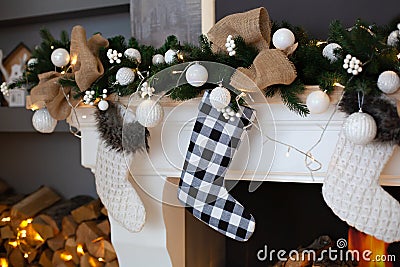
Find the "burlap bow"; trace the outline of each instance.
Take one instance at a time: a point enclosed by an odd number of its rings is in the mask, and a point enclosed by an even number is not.
[[[250,68],[237,68],[238,72],[234,74],[231,81],[231,85],[238,89],[245,89],[251,91],[259,89],[264,89],[270,85],[279,84],[290,84],[296,79],[296,71],[294,66],[287,57],[285,51],[274,49],[269,49],[271,34],[271,24],[267,10],[264,8],[258,8],[242,13],[232,14],[222,19],[215,24],[207,34],[209,39],[213,44],[213,50],[226,50],[225,43],[228,35],[236,36],[240,36],[245,40],[246,44],[254,46],[260,51]],[[257,88],[254,88],[256,84]]]
[[[62,78],[72,79],[74,78],[81,92],[90,88],[91,84],[105,72],[98,55],[100,48],[108,46],[108,41],[99,34],[94,35],[87,42],[86,37],[86,33],[83,27],[79,26],[75,26],[72,31],[70,51],[71,59],[71,66],[73,73],[64,74]],[[52,71],[39,75],[39,84],[31,90],[31,99],[32,103],[44,101],[47,108],[50,114],[54,119],[63,120],[67,118],[71,112],[71,106],[77,105],[79,101],[72,96],[77,92],[72,92],[71,88],[67,87],[63,87],[58,83],[59,79],[62,75],[59,73]]]
[[[61,87],[59,83],[60,73],[53,71],[41,74],[39,74],[39,84],[31,90],[31,99],[32,103],[44,101],[47,108],[50,114],[54,119],[58,120],[62,120],[66,119],[69,115],[71,111],[71,105],[75,106],[79,101],[73,97],[73,93],[71,87]],[[73,78],[73,74],[69,73],[64,75],[67,78]],[[68,100],[70,103],[69,105]]]

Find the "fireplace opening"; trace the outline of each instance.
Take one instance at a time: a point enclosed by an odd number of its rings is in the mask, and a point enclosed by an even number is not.
[[[349,244],[357,232],[346,223],[339,219],[324,202],[321,191],[322,184],[264,182],[254,193],[248,192],[249,182],[245,181],[236,182],[228,181],[227,186],[233,186],[231,194],[251,212],[256,220],[256,230],[252,237],[247,242],[243,243],[226,238],[226,266],[236,267],[276,266],[279,261],[277,256],[279,249],[288,252],[304,248],[316,242],[322,242],[329,237],[333,243],[331,249],[338,249],[338,244],[344,252],[355,248],[354,242]],[[400,266],[400,242],[388,244],[383,243],[377,246],[387,246],[386,252],[374,247],[371,249],[378,249],[372,253],[392,255],[391,262],[378,263],[351,263],[347,261],[326,264],[309,262],[305,261],[296,265],[287,264],[282,266],[359,266],[371,267],[375,266],[392,267]],[[385,187],[385,190],[398,200],[400,200],[400,187]],[[369,249],[368,246],[360,249]],[[268,257],[265,256],[264,252],[268,253]]]

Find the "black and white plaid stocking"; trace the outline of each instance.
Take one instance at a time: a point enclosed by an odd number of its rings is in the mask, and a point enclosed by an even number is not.
[[[222,114],[211,106],[210,99],[210,91],[206,91],[199,106],[199,112],[195,123],[181,176],[178,193],[179,200],[186,205],[187,209],[197,218],[207,224],[212,228],[229,237],[241,241],[247,241],[254,231],[255,225],[254,217],[244,209],[242,205],[230,195],[224,185],[224,177],[230,164],[231,160],[239,145],[245,129],[250,129],[250,121],[254,119],[254,112],[252,109],[245,107],[241,116],[233,121],[224,118]]]

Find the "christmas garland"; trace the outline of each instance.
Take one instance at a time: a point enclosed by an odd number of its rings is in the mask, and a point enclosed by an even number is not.
[[[130,95],[139,89],[144,96],[152,94],[151,79],[159,71],[179,63],[197,61],[208,61],[221,63],[237,69],[252,77],[248,70],[254,70],[254,64],[269,44],[270,36],[272,32],[272,44],[294,64],[298,76],[288,83],[273,83],[264,88],[267,98],[279,94],[286,105],[292,110],[303,116],[315,112],[322,112],[313,106],[313,100],[306,104],[300,102],[299,95],[304,92],[305,84],[318,84],[322,90],[316,98],[316,102],[320,103],[338,85],[345,89],[341,109],[350,115],[361,108],[372,116],[378,124],[378,140],[385,141],[393,140],[400,144],[400,121],[395,106],[396,100],[391,96],[400,86],[400,33],[400,19],[394,19],[392,23],[384,26],[378,26],[359,20],[350,28],[344,27],[338,20],[331,23],[327,40],[323,41],[309,38],[303,29],[286,23],[274,23],[266,32],[264,48],[258,43],[253,43],[233,27],[228,16],[216,24],[220,29],[211,30],[209,36],[214,36],[211,41],[204,35],[200,36],[198,45],[182,43],[174,36],[169,36],[160,48],[141,44],[134,38],[127,40],[122,36],[108,38],[107,43],[98,40],[97,47],[91,40],[81,39],[75,41],[81,44],[87,44],[90,49],[97,48],[92,53],[97,56],[104,71],[83,90],[77,82],[73,57],[69,58],[70,48],[74,44],[74,38],[70,41],[67,32],[62,32],[60,40],[56,40],[46,29],[41,30],[42,43],[32,53],[32,57],[28,62],[24,77],[8,87],[26,86],[29,91],[42,83],[39,75],[53,71],[62,74],[55,77],[62,88],[69,88],[73,99],[66,101],[76,103],[74,99],[82,99],[85,104],[93,105],[100,103],[99,108],[104,109],[108,107],[103,101],[111,94],[122,96]],[[184,84],[173,89],[167,96],[175,100],[186,100],[199,96],[202,88],[209,88],[208,83],[197,87],[190,84]],[[269,27],[269,18],[264,8],[255,10],[260,17],[265,16]],[[250,12],[231,15],[236,19],[248,19]],[[372,110],[369,105],[375,105]],[[230,99],[234,102],[235,96]]]

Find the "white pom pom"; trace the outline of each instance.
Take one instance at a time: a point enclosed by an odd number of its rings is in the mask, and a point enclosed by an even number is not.
[[[352,56],[349,54],[347,54],[346,57],[346,59],[350,59],[348,60],[352,59]]]
[[[343,67],[344,69],[348,69],[349,67],[350,66],[346,63],[342,65],[344,66]]]
[[[160,104],[156,101],[151,99],[146,99],[140,103],[136,110],[136,117],[139,123],[145,127],[154,127],[159,124],[162,119],[164,114],[163,109]]]
[[[44,109],[36,110],[32,118],[32,122],[33,126],[38,132],[43,133],[52,133],[54,130],[57,124],[57,120],[53,119],[50,114],[46,108],[42,108]]]
[[[124,53],[125,57],[131,60],[135,60],[139,63],[141,63],[141,56],[140,52],[136,49],[132,48],[128,48]]]
[[[207,69],[203,66],[197,63],[192,65],[186,70],[186,78],[187,82],[193,86],[198,87],[199,87],[206,83],[208,79],[208,73]]]
[[[352,72],[353,75],[358,75],[359,74],[358,70],[355,70],[355,68]]]
[[[350,68],[348,68],[347,71],[350,75],[352,73],[352,69]]]
[[[352,142],[358,145],[364,145],[372,141],[375,137],[377,132],[377,128],[376,123],[372,116],[368,114],[361,112],[357,112],[350,115],[346,120],[344,124],[344,129],[346,138],[347,138]]]
[[[378,88],[383,92],[387,94],[391,94],[396,92],[400,87],[400,78],[395,71],[384,71],[379,75],[377,83]]]
[[[282,29],[278,29],[273,35],[272,40],[273,44],[277,49],[284,50],[289,47],[293,45],[295,42],[295,38],[293,32],[286,28],[280,28]]]
[[[108,109],[109,105],[109,103],[105,100],[101,100],[98,104],[98,108],[102,111],[104,111]]]
[[[323,50],[322,52],[323,56],[330,60],[331,62],[335,62],[338,58],[337,57],[335,54],[335,50],[340,49],[341,49],[341,46],[339,44],[335,43],[331,43],[327,45],[326,45]],[[349,63],[347,62],[345,61],[345,63]]]
[[[306,104],[308,108],[312,114],[319,114],[324,112],[328,110],[330,104],[330,100],[328,95],[324,92],[320,90],[318,90],[309,94],[306,100]]]
[[[119,84],[124,86],[129,84],[133,82],[135,78],[135,74],[132,69],[124,67],[118,70],[116,74],[116,80],[117,80]]]

